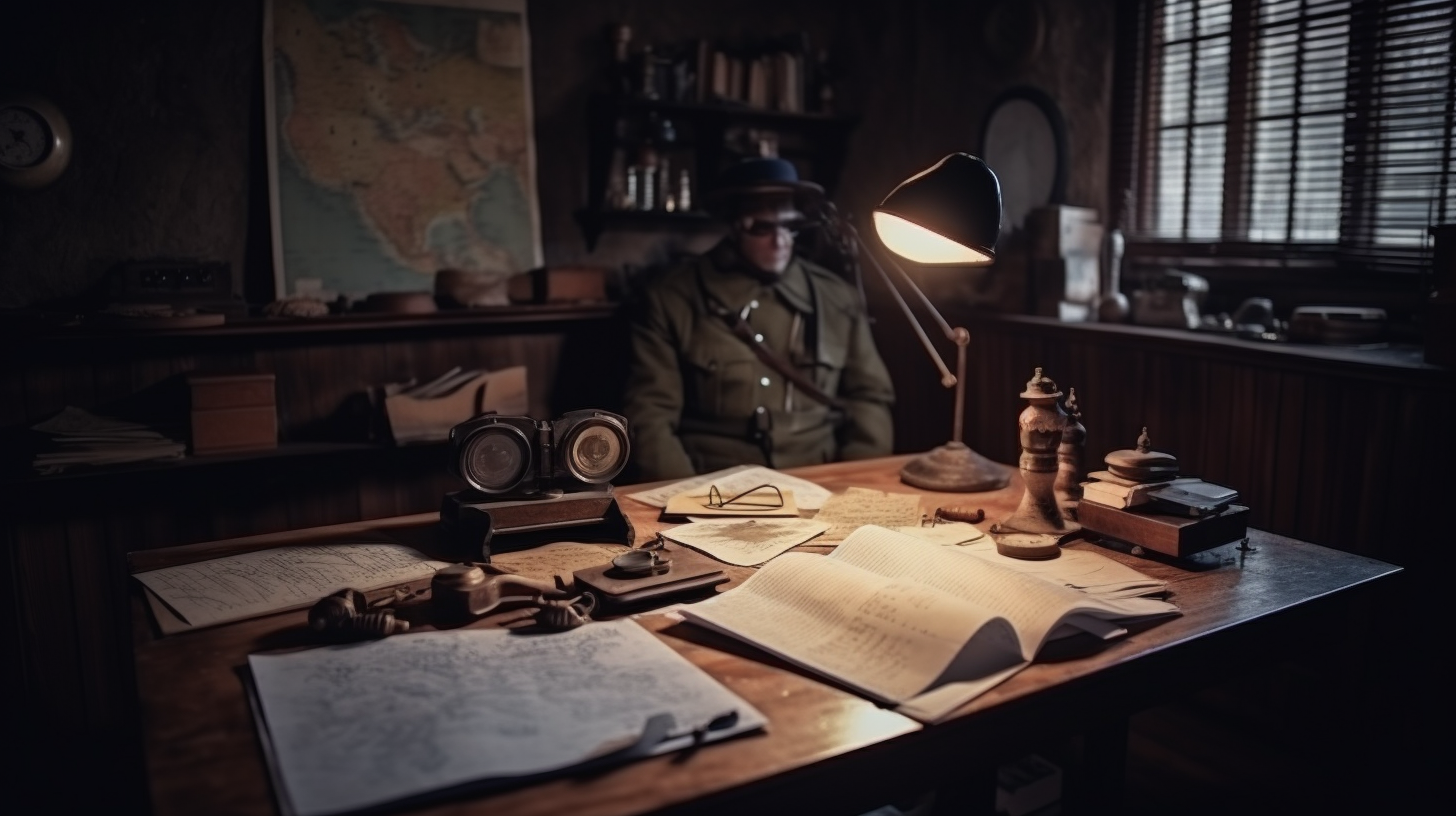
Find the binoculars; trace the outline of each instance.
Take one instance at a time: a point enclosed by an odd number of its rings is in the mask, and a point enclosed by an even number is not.
[[[609,483],[626,466],[630,451],[626,419],[618,414],[594,409],[571,411],[552,421],[540,421],[524,416],[480,415],[455,426],[450,433],[456,472],[477,492],[495,497],[530,496],[554,490],[567,490]]]

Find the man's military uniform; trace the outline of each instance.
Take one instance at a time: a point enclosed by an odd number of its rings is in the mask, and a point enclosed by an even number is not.
[[[676,479],[742,464],[757,464],[780,468],[887,455],[892,450],[892,381],[875,345],[859,292],[842,278],[797,256],[779,276],[765,275],[748,264],[730,240],[724,240],[707,253],[665,271],[643,288],[632,330],[633,362],[624,407],[632,435],[632,454],[642,480]],[[741,316],[766,346],[841,404],[836,409],[817,401],[757,356],[731,326]]]

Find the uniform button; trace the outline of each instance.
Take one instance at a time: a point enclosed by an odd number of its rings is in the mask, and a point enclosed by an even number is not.
[[[760,379],[761,386],[768,387],[770,384],[770,379],[765,376]]]
[[[754,336],[755,342],[762,343],[764,339],[762,334],[755,334]]]

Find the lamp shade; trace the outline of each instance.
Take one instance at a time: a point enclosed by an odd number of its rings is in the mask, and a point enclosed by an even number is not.
[[[993,261],[1002,218],[1002,200],[999,180],[982,159],[963,153],[954,153],[901,183],[882,202],[873,213],[876,230],[882,242],[895,253],[918,263],[971,265],[988,264]]]

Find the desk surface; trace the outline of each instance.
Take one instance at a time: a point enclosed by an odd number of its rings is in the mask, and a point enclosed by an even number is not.
[[[697,752],[646,759],[584,779],[566,778],[420,809],[431,814],[563,814],[595,816],[647,813],[743,813],[811,795],[815,813],[858,813],[963,774],[968,766],[1012,759],[1043,740],[1075,733],[1217,680],[1221,669],[1278,654],[1280,643],[1348,590],[1400,570],[1383,562],[1263,532],[1250,530],[1248,551],[1229,543],[1177,564],[1140,558],[1081,540],[1065,546],[1095,549],[1169,583],[1183,616],[1141,627],[1092,653],[1048,655],[936,726],[924,726],[730,639],[654,614],[639,619],[660,638],[763,711],[770,723],[766,732],[706,746]],[[305,610],[160,638],[139,591],[132,598],[135,658],[150,788],[155,814],[270,814],[278,812],[239,675],[248,654],[295,642],[307,623]],[[972,494],[930,493],[899,483],[898,472],[906,457],[799,468],[791,472],[836,492],[851,486],[920,493],[927,512],[941,506],[982,508],[991,522],[1009,515],[1022,496],[1019,478],[1000,491]],[[427,533],[436,516],[420,515],[130,554],[131,569],[137,571],[247,550],[334,538],[385,527],[404,541]],[[641,538],[669,525],[657,521],[658,510],[626,497],[619,501]],[[728,568],[737,584],[749,571]]]

